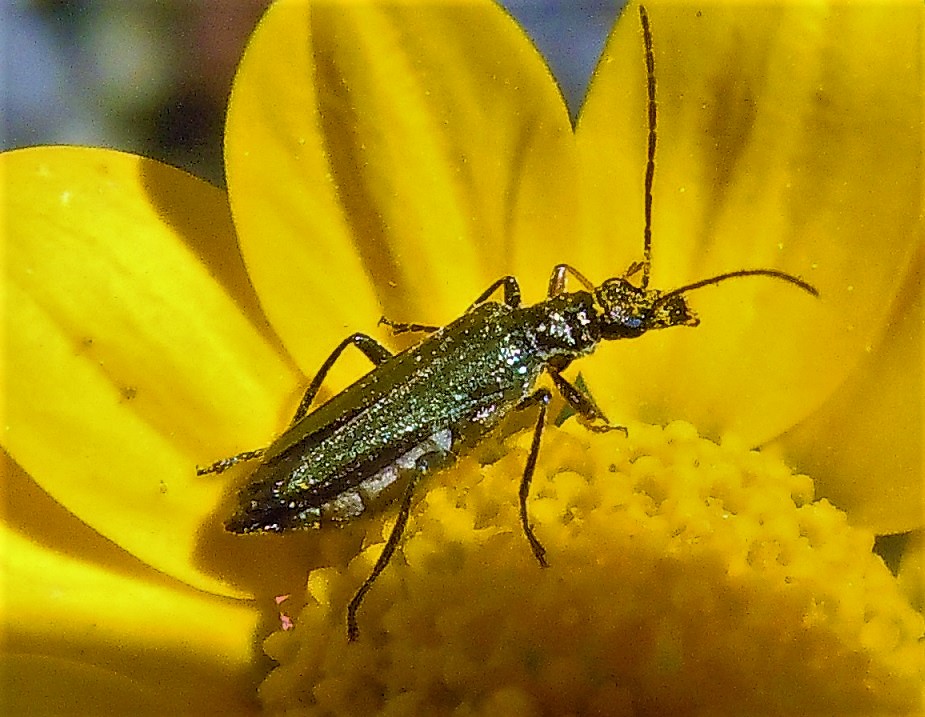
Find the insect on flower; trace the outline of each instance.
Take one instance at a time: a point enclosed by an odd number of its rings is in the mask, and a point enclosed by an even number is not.
[[[395,355],[367,334],[355,333],[344,339],[323,363],[307,389],[289,427],[267,448],[241,453],[198,470],[198,474],[219,473],[242,461],[260,460],[240,494],[237,509],[225,525],[233,533],[274,532],[316,527],[327,521],[349,521],[378,506],[377,500],[388,488],[401,493],[397,519],[376,564],[347,607],[347,635],[351,642],[359,636],[357,613],[363,599],[392,556],[406,526],[414,492],[424,477],[453,463],[458,455],[482,441],[509,413],[530,408],[538,411],[531,446],[518,490],[521,526],[539,565],[547,567],[546,552],[528,520],[527,501],[551,398],[550,390],[536,385],[544,373],[591,430],[626,430],[611,424],[586,393],[561,376],[574,360],[592,353],[601,341],[638,337],[652,330],[700,323],[685,299],[688,292],[733,278],[763,276],[787,282],[815,296],[818,291],[800,278],[774,269],[743,269],[714,276],[665,292],[650,288],[652,190],[656,142],[656,84],[651,30],[646,9],[639,7],[647,73],[648,133],[643,260],[630,266],[624,274],[595,285],[567,263],[553,268],[546,299],[532,306],[522,306],[518,281],[506,275],[490,285],[458,319],[443,327],[380,320],[396,333],[417,332],[427,335],[413,347]],[[370,372],[322,405],[312,406],[326,375],[343,351],[356,346],[375,366]],[[578,291],[568,291],[566,285],[569,274],[581,285]],[[500,291],[501,301],[491,299]]]

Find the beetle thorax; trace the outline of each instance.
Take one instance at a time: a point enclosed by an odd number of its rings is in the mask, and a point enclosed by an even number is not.
[[[528,309],[530,316],[530,323],[538,351],[549,356],[564,355],[572,358],[591,353],[600,340],[599,319],[596,312],[592,295],[586,292],[576,292],[558,295]]]

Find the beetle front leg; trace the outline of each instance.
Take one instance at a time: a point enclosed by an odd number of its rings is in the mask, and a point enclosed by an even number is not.
[[[590,430],[597,432],[607,432],[613,430],[619,430],[627,434],[627,429],[623,426],[613,425],[594,402],[592,398],[570,383],[556,370],[552,368],[546,369],[561,394],[567,402],[585,421],[584,425]]]
[[[543,431],[551,394],[549,390],[542,388],[530,395],[518,405],[517,409],[524,409],[536,403],[541,403],[538,418],[534,430],[530,451],[520,485],[519,491],[520,513],[523,531],[541,567],[549,567],[545,557],[546,550],[535,535],[529,523],[527,511],[527,500],[531,483],[535,470]]]

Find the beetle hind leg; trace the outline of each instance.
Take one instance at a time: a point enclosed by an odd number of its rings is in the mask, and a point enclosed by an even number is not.
[[[375,581],[391,560],[407,524],[414,490],[419,476],[413,473],[403,493],[397,518],[385,545],[369,575],[354,595],[348,606],[347,613],[347,635],[349,643],[357,640],[359,636],[359,628],[357,620],[357,612],[363,600]]]
[[[257,459],[263,456],[265,449],[257,449],[240,453],[233,456],[222,459],[204,468],[197,467],[196,473],[198,477],[209,474],[219,474],[227,470],[238,463]]]
[[[423,452],[410,459],[413,463],[403,464],[400,458],[398,463],[409,477],[408,482],[403,493],[396,521],[390,533],[385,545],[369,575],[357,591],[347,607],[347,629],[348,641],[353,642],[359,637],[359,629],[357,621],[357,612],[365,596],[371,588],[374,582],[387,566],[397,548],[408,522],[414,490],[419,480],[446,465],[448,459],[453,460],[450,451],[450,430],[436,432],[431,438],[430,442]]]
[[[549,566],[545,556],[546,550],[535,534],[528,520],[527,501],[530,487],[536,466],[542,434],[545,424],[547,412],[551,394],[547,389],[539,389],[528,397],[519,405],[518,409],[526,408],[536,403],[540,403],[539,415],[534,430],[530,451],[520,485],[519,492],[520,514],[523,531],[540,566],[545,568]]]

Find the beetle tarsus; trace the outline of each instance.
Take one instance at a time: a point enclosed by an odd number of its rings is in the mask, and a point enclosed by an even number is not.
[[[253,460],[263,456],[265,449],[257,449],[240,453],[220,460],[204,468],[197,467],[196,472],[197,476],[201,476],[209,474],[218,474],[222,473],[238,463]]]
[[[437,326],[414,323],[395,322],[382,315],[378,321],[378,325],[384,325],[390,328],[393,335],[398,335],[406,333],[433,333],[442,327]]]

